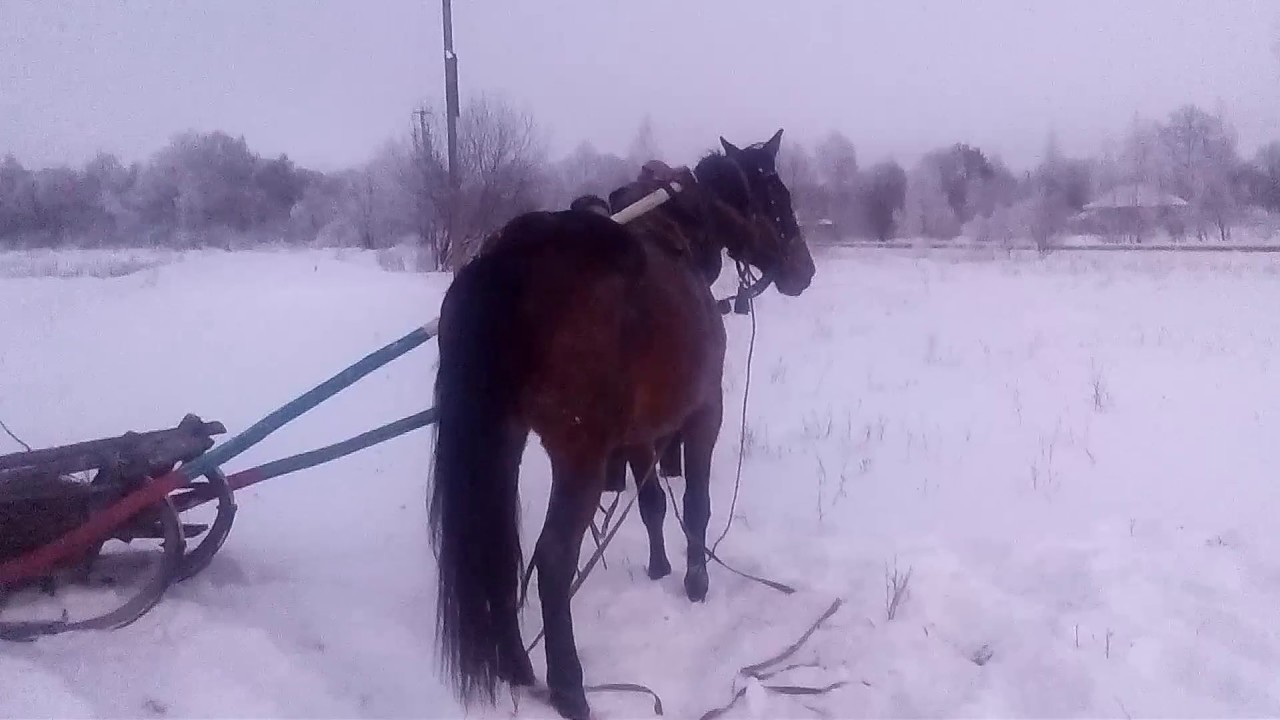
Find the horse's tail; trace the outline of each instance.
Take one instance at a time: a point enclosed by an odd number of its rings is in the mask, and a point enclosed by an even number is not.
[[[511,262],[490,256],[478,258],[458,273],[441,308],[438,372],[434,389],[438,416],[429,512],[432,542],[438,562],[437,636],[446,677],[464,703],[483,696],[493,703],[501,668],[514,660],[508,656],[519,644],[518,625],[514,625],[518,589],[523,563],[519,532],[518,470],[528,432],[515,415],[520,383],[518,310],[520,280]]]

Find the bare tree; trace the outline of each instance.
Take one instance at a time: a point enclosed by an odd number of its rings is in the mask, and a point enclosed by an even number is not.
[[[1007,169],[997,160],[990,159],[981,149],[964,143],[957,143],[951,146],[931,151],[922,158],[919,171],[933,173],[957,221],[962,224],[975,217],[988,215],[999,205],[1008,205],[1012,200],[1011,194],[1012,185],[1016,184]]]
[[[777,168],[782,179],[789,189],[793,199],[793,205],[798,216],[806,220],[819,220],[825,210],[822,186],[817,177],[814,159],[802,144],[784,139],[777,161]]]
[[[595,194],[603,197],[634,178],[639,168],[630,161],[614,154],[602,153],[589,143],[584,142],[566,157],[556,163],[549,169],[550,181],[554,187],[546,199],[554,207],[567,207],[572,200],[584,194]]]
[[[453,208],[452,189],[449,183],[447,160],[447,149],[440,140],[435,115],[426,107],[414,112],[415,121],[411,130],[412,145],[409,160],[404,169],[404,182],[414,200],[414,224],[418,234],[430,251],[431,269],[441,270],[449,256],[451,238],[449,214]]]
[[[1165,158],[1169,181],[1175,192],[1191,203],[1194,224],[1198,235],[1203,239],[1209,227],[1213,227],[1222,241],[1229,239],[1231,226],[1237,218],[1239,189],[1237,171],[1240,164],[1236,149],[1237,143],[1234,131],[1220,115],[1210,114],[1192,104],[1176,110],[1165,125],[1158,128],[1156,134]]]
[[[458,188],[450,186],[446,156],[435,116],[428,111],[415,127],[413,150],[408,181],[419,201],[418,222],[419,231],[430,246],[437,269],[456,267],[468,258],[482,239],[513,216],[539,206],[539,181],[543,173],[543,153],[532,117],[500,100],[483,97],[469,103],[462,111],[458,126]]]
[[[862,230],[860,226],[863,215],[860,205],[860,179],[856,149],[852,142],[840,132],[832,132],[815,148],[815,163],[818,177],[824,188],[827,205],[824,209],[824,215],[836,223],[842,235],[858,234]]]
[[[373,173],[370,169],[366,169],[357,173],[351,180],[351,195],[355,202],[357,229],[361,246],[366,249],[373,249],[379,246],[376,227],[377,221],[377,196],[375,191]]]
[[[1030,196],[1021,216],[1026,219],[1028,232],[1042,252],[1048,250],[1056,238],[1065,228],[1068,218],[1082,210],[1089,199],[1091,191],[1092,172],[1088,163],[1065,157],[1060,150],[1055,136],[1051,132],[1041,164],[1029,175]],[[1015,220],[1019,219],[1015,212]]]
[[[638,167],[651,160],[662,160],[661,152],[656,139],[652,117],[646,114],[642,120],[628,150],[627,159],[634,165]]]
[[[939,175],[931,164],[922,161],[908,177],[907,188],[902,215],[902,228],[905,233],[915,237],[948,238],[954,237],[960,229],[960,223],[948,200]]]
[[[1270,212],[1280,212],[1280,142],[1272,141],[1258,150],[1248,172],[1247,178],[1249,198],[1252,203]]]
[[[459,152],[461,192],[456,204],[457,212],[454,240],[473,245],[516,214],[536,208],[539,204],[539,181],[543,168],[543,154],[532,117],[504,103],[482,99],[464,110],[460,125]],[[466,256],[447,257],[450,263],[462,262]]]
[[[882,242],[888,240],[895,231],[895,220],[905,207],[908,183],[905,171],[895,162],[891,160],[876,165],[871,169],[865,192],[865,200],[867,220],[876,239]]]

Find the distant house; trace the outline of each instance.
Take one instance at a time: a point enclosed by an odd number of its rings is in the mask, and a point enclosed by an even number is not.
[[[1180,197],[1143,183],[1132,183],[1116,186],[1099,194],[1094,200],[1086,205],[1076,219],[1080,231],[1109,238],[1137,241],[1157,228],[1163,229],[1175,236],[1180,236],[1185,228],[1189,203]]]
[[[804,221],[800,222],[802,230],[809,238],[816,242],[822,242],[833,243],[840,240],[840,230],[834,221],[828,218],[822,218],[812,221]]]

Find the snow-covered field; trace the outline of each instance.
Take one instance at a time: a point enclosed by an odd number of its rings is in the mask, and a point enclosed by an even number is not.
[[[729,562],[800,588],[787,597],[712,567],[709,602],[690,606],[681,593],[683,541],[671,516],[666,530],[676,573],[658,584],[646,579],[644,528],[633,516],[574,602],[577,633],[588,683],[641,682],[661,693],[668,717],[695,718],[733,697],[738,668],[766,659],[791,643],[837,597],[843,606],[788,662],[806,664],[769,682],[802,685],[848,684],[827,694],[795,697],[752,691],[727,717],[1176,717],[1280,715],[1280,442],[1280,272],[1272,255],[1077,254],[1008,258],[961,252],[827,250],[813,288],[798,300],[769,293],[760,302],[739,516],[720,553]],[[14,717],[457,717],[461,712],[435,678],[433,565],[426,539],[424,505],[430,434],[420,431],[358,455],[242,492],[237,526],[213,565],[136,624],[115,633],[71,635],[0,648],[0,715]],[[114,272],[109,257],[0,255],[0,417],[31,444],[44,445],[171,425],[188,412],[222,420],[234,432],[357,358],[435,315],[447,278],[386,271],[368,254],[315,251],[137,256],[133,270]],[[393,363],[269,439],[229,470],[314,447],[418,410],[430,403],[434,345]],[[727,418],[717,456],[713,532],[719,534],[732,490],[750,321],[732,316]],[[548,477],[546,459],[532,442],[523,476],[527,548],[538,531]],[[648,717],[650,704],[638,695],[591,695],[600,717]],[[911,577],[892,621],[886,617],[886,575],[895,568]],[[551,717],[546,708],[526,698],[515,713],[508,699],[478,717]],[[540,628],[536,601],[525,613],[526,637]],[[39,609],[56,614],[67,594]]]

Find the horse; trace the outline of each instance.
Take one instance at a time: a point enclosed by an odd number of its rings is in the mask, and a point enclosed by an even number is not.
[[[631,229],[676,251],[687,251],[709,287],[718,279],[723,262],[721,246],[714,242],[688,242],[683,236],[693,233],[706,232],[706,223],[697,211],[684,202],[677,202],[665,208],[663,212],[651,213],[632,222]],[[643,481],[651,467],[640,466],[646,456],[632,449],[614,452],[606,464],[606,492],[621,492],[625,490],[626,468],[631,466],[651,543],[650,578],[656,580],[665,577],[670,571],[663,545],[662,522],[665,515],[665,497],[655,487],[647,487]],[[619,212],[659,188],[669,189],[674,181],[689,182],[692,178],[658,161],[651,161],[642,166],[638,180],[613,190],[607,200],[591,195],[580,196],[569,207],[590,208],[607,214]],[[658,439],[654,451],[659,453],[657,471],[659,476],[669,478],[683,476],[682,445],[678,433]],[[713,205],[702,212],[716,212]]]
[[[520,540],[519,467],[530,432],[538,436],[552,464],[552,482],[546,516],[530,560],[538,574],[550,703],[561,716],[575,720],[590,717],[570,611],[571,586],[585,532],[599,506],[609,459],[623,453],[635,468],[650,469],[659,439],[678,436],[683,447],[686,481],[683,503],[687,545],[686,596],[693,602],[705,601],[709,588],[706,545],[711,457],[722,423],[726,330],[706,278],[723,253],[758,269],[783,296],[799,296],[815,275],[814,262],[797,223],[788,190],[775,169],[782,129],[767,141],[740,148],[720,137],[722,149],[702,156],[676,198],[624,227],[588,203],[575,209],[531,212],[515,217],[487,239],[477,255],[457,272],[441,304],[438,331],[439,363],[434,389],[437,411],[429,503],[430,540],[438,565],[437,643],[446,679],[464,706],[480,700],[494,705],[498,683],[530,687],[536,678],[518,628],[519,589],[524,560]],[[656,482],[642,483],[641,511],[651,536],[650,576],[661,577],[671,571],[660,538],[665,505]]]

